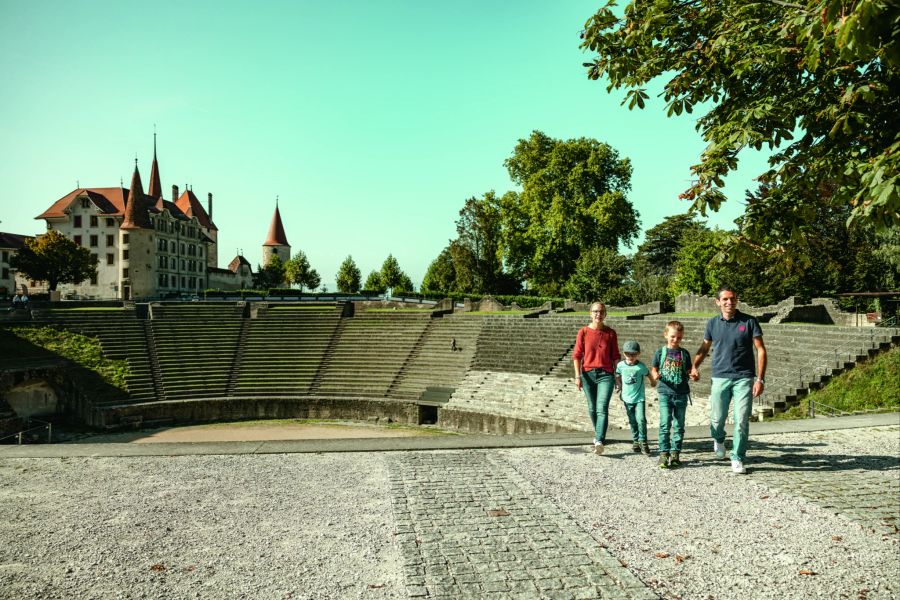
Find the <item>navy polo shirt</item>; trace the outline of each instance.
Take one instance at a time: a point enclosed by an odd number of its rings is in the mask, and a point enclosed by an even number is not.
[[[709,320],[704,331],[704,339],[713,341],[712,366],[712,377],[726,378],[730,379],[751,378],[756,375],[753,337],[762,337],[762,332],[758,320],[754,317],[737,311],[732,319],[727,320],[720,315]]]

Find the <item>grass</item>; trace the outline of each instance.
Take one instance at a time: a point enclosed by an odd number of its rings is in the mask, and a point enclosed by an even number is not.
[[[269,312],[300,311],[310,311],[331,312],[335,310],[335,306],[321,305],[314,305],[310,306],[298,305],[270,305],[268,308]]]
[[[893,348],[846,372],[838,375],[819,390],[815,390],[801,400],[800,404],[782,413],[774,415],[776,419],[795,419],[808,418],[810,401],[817,405],[816,413],[829,414],[828,407],[847,412],[900,410],[900,348]]]
[[[420,312],[422,313],[427,312],[429,313],[434,312],[435,308],[368,308],[363,312]]]
[[[108,384],[122,391],[127,392],[126,378],[129,373],[128,361],[122,360],[112,360],[103,356],[100,342],[96,339],[72,332],[44,326],[46,327],[21,327],[11,331],[14,335],[32,344],[60,355],[98,374]]]

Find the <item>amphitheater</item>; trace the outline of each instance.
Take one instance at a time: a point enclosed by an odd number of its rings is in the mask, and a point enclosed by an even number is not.
[[[389,310],[334,303],[195,302],[143,304],[99,310],[35,310],[31,321],[5,322],[0,334],[0,410],[9,425],[24,413],[50,410],[101,429],[151,428],[190,423],[285,417],[433,425],[465,434],[397,439],[134,444],[92,442],[0,446],[0,598],[474,599],[699,598],[899,598],[900,592],[900,417],[897,413],[791,421],[765,420],[838,372],[898,342],[896,329],[763,323],[770,358],[766,396],[757,404],[746,476],[732,476],[727,461],[715,461],[703,422],[708,380],[694,386],[682,469],[660,471],[653,458],[633,453],[618,402],[613,402],[612,440],[602,457],[591,453],[583,398],[571,381],[571,352],[575,333],[588,317],[573,313],[487,314],[433,310]],[[61,327],[99,338],[105,356],[128,362],[127,394],[47,350],[10,339],[16,327],[37,324]],[[660,343],[665,315],[609,318],[621,341],[636,338],[648,354]],[[690,350],[699,344],[705,317],[682,317]]]
[[[349,303],[238,302],[154,303],[102,310],[47,309],[34,311],[33,319],[18,325],[53,325],[98,338],[105,356],[128,362],[127,395],[113,389],[84,395],[65,373],[78,368],[39,348],[28,348],[14,356],[1,356],[0,418],[15,419],[14,406],[27,414],[29,402],[56,404],[56,411],[96,428],[110,428],[264,418],[332,418],[435,425],[451,430],[502,434],[589,430],[583,396],[573,385],[571,353],[576,332],[587,320],[586,314],[540,311],[530,314],[474,313],[421,309],[369,309]],[[792,404],[812,387],[899,340],[893,329],[789,324],[764,324],[764,336],[770,357],[765,395],[758,400],[754,413],[761,419]],[[640,341],[646,362],[660,344],[667,315],[650,315],[639,318],[611,316],[607,323],[617,331],[620,342],[630,339]],[[708,375],[692,386],[692,399],[699,409],[689,411],[690,424],[702,424],[709,387]],[[706,317],[680,317],[685,326],[684,346],[692,351],[701,343]],[[623,412],[615,401],[612,405],[614,427],[628,427]],[[656,403],[653,389],[648,389],[649,421]]]

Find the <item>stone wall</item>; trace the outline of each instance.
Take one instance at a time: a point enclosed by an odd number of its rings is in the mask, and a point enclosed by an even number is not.
[[[662,301],[656,301],[634,306],[617,306],[607,305],[607,312],[622,312],[647,315],[654,314],[658,314],[662,313]],[[565,310],[570,310],[576,312],[588,312],[592,303],[581,302],[577,302],[573,300],[566,300],[565,305]]]

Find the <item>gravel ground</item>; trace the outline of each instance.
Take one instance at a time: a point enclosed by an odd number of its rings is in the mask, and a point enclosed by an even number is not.
[[[349,453],[118,458],[26,459],[0,458],[0,598],[367,598],[400,598],[406,595],[394,534],[386,453]],[[613,444],[599,457],[578,448],[528,448],[495,451],[543,494],[665,598],[900,598],[900,536],[885,539],[800,497],[730,473],[727,462],[713,463],[705,442],[689,444],[683,470],[657,470],[654,459],[632,454],[626,444]],[[818,441],[809,452],[900,457],[900,431],[895,428],[758,436],[773,445]]]
[[[579,524],[665,598],[671,598],[900,598],[900,545],[896,536],[892,540],[863,531],[859,525],[839,515],[832,514],[801,498],[755,482],[752,476],[732,476],[728,461],[714,462],[705,442],[687,446],[685,468],[668,472],[657,468],[655,459],[633,454],[624,444],[612,445],[601,458],[584,452],[576,454],[559,449],[527,449],[504,452],[512,465],[558,506],[575,517]],[[900,467],[900,433],[896,427],[879,430],[862,430],[759,436],[755,439],[772,444],[808,443],[812,438],[823,442],[810,452],[898,457]]]
[[[380,455],[291,455],[201,456],[165,458],[32,459],[0,460],[0,598],[260,598],[383,598],[403,596],[397,550],[392,542],[393,522],[384,462]]]

